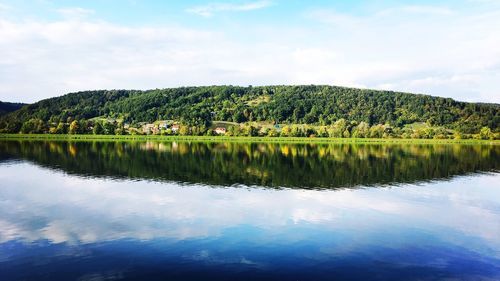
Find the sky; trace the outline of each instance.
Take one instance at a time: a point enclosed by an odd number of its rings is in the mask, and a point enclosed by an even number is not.
[[[222,85],[273,85],[322,84],[420,93],[453,98],[462,101],[500,103],[500,0],[408,1],[375,0],[371,1],[225,0],[162,1],[158,0],[18,0],[14,1],[0,0],[0,101],[31,102],[76,91],[100,89],[148,89],[183,86]]]

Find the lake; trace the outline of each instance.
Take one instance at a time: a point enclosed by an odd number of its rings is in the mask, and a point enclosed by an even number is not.
[[[500,280],[500,146],[473,144],[293,144],[245,143],[0,141],[0,280],[346,280]]]

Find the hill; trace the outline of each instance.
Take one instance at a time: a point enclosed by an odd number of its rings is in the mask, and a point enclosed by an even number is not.
[[[158,120],[170,120],[189,127],[201,128],[198,133],[206,132],[214,121],[224,121],[251,124],[300,124],[314,128],[333,126],[341,120],[350,135],[358,127],[360,134],[364,132],[367,137],[370,128],[378,125],[400,130],[408,128],[413,124],[425,123],[427,127],[451,130],[465,134],[475,134],[480,132],[482,128],[488,128],[493,132],[499,132],[500,114],[500,104],[492,104],[460,102],[451,99],[418,94],[316,85],[306,86],[268,86],[256,87],[216,86],[171,88],[142,91],[134,90],[108,90],[79,92],[40,101],[23,107],[0,118],[0,131],[5,132],[19,132],[25,124],[25,132],[48,132],[51,126],[64,126],[76,120],[81,123],[79,127],[93,128],[96,120],[139,127],[141,122],[151,123]]]
[[[15,111],[19,109],[26,104],[20,103],[16,103],[4,102],[0,101],[0,116],[6,115],[8,113]]]

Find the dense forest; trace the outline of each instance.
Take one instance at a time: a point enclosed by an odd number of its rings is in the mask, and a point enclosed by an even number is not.
[[[20,103],[16,103],[4,102],[0,101],[0,116],[2,116],[6,114],[17,110],[27,104]]]
[[[142,91],[134,90],[110,90],[78,92],[40,101],[0,117],[0,133],[102,133],[114,134],[141,133],[140,126],[160,120],[168,120],[187,128],[175,133],[190,134],[213,134],[212,127],[220,121],[231,122],[232,126],[228,126],[227,134],[234,135],[305,136],[354,137],[369,137],[398,136],[431,138],[437,136],[441,138],[479,136],[483,138],[495,138],[500,131],[500,105],[461,102],[451,99],[418,94],[327,86],[269,86],[257,87],[217,86],[172,88]],[[170,135],[172,131],[166,130],[161,132]],[[140,128],[134,131],[129,128]]]

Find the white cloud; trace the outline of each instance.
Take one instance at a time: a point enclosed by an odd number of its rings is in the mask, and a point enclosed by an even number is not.
[[[500,38],[496,35],[500,30],[500,10],[496,9],[470,12],[464,11],[457,12],[447,7],[415,6],[405,6],[361,16],[354,16],[333,11],[322,10],[308,11],[305,17],[324,24],[325,32],[331,34],[329,42],[323,44],[331,47],[331,51],[344,55],[335,64],[331,64],[333,73],[340,68],[344,69],[343,74],[370,87],[386,89],[389,84],[393,90],[424,93],[452,97],[458,100],[499,102],[498,87],[493,85],[492,81],[497,80],[500,74],[499,68],[494,66],[500,64],[500,51],[497,47],[500,43]],[[427,17],[420,17],[424,12]]]
[[[383,10],[377,13],[377,15],[382,16],[388,16],[392,14],[405,13],[413,14],[430,15],[446,16],[451,15],[455,12],[448,7],[432,6],[412,5],[408,5],[410,6],[405,6]]]
[[[269,232],[276,231],[293,235],[271,237],[267,239],[279,239],[284,243],[293,243],[293,239],[302,239],[289,232],[293,224],[315,225],[333,234],[346,233],[363,239],[351,239],[351,245],[367,243],[380,243],[379,237],[371,235],[378,232],[387,233],[387,223],[391,222],[395,229],[420,229],[448,243],[472,247],[468,242],[474,240],[476,246],[484,243],[488,250],[500,244],[498,233],[500,229],[498,209],[500,202],[500,191],[494,187],[499,175],[484,175],[474,178],[460,177],[448,182],[437,182],[393,188],[373,188],[350,190],[322,191],[293,189],[275,190],[257,188],[251,189],[230,187],[226,188],[205,187],[198,185],[180,185],[173,183],[156,183],[148,181],[111,180],[80,178],[23,163],[2,166],[0,172],[0,188],[4,200],[0,200],[0,243],[15,239],[28,242],[46,239],[53,243],[89,243],[126,238],[144,240],[157,238],[184,239],[223,235],[225,230],[244,225],[256,227]],[[38,224],[29,223],[34,217]],[[30,173],[30,177],[20,176]],[[400,243],[408,242],[404,238]]]
[[[181,25],[131,26],[111,23],[94,18],[65,18],[54,21],[0,19],[0,100],[32,102],[45,98],[81,90],[123,88],[142,89],[196,85],[230,84],[237,85],[298,84],[324,84],[387,89],[432,94],[470,101],[500,102],[498,82],[500,74],[500,36],[500,9],[490,9],[480,12],[453,12],[444,16],[436,13],[425,16],[397,13],[383,18],[376,10],[372,15],[359,17],[334,11],[309,11],[300,25],[244,25],[236,30],[213,28],[209,29],[189,28]],[[244,36],[240,29],[245,28]]]
[[[70,19],[78,19],[85,18],[94,14],[96,12],[93,10],[87,9],[79,7],[72,7],[70,8],[66,8],[58,9],[57,12],[65,18]]]
[[[230,3],[211,3],[206,5],[202,5],[193,7],[186,10],[187,12],[199,15],[205,17],[209,17],[213,16],[216,12],[233,11],[247,11],[256,10],[268,7],[272,5],[272,2],[264,0],[265,1],[259,1],[243,3],[238,4]]]
[[[338,26],[343,27],[351,27],[357,25],[361,19],[347,14],[343,14],[332,10],[315,10],[307,13],[307,17],[321,22]]]
[[[2,3],[0,3],[0,12],[4,12],[10,10],[11,8],[10,6]]]
[[[454,12],[450,9],[446,7],[423,6],[403,6],[401,10],[406,12],[415,13],[428,14],[445,15],[449,15],[453,13]]]

